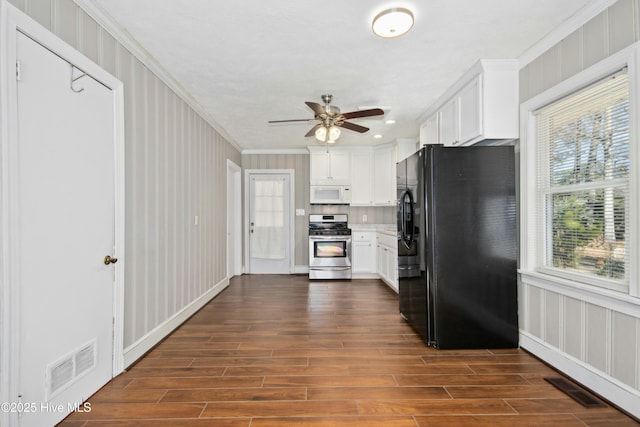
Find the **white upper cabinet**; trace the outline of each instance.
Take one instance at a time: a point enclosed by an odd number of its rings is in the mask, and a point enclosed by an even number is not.
[[[514,139],[519,138],[518,115],[518,66],[516,60],[480,60],[421,116],[422,123],[420,134],[420,145],[439,143],[450,146],[471,145],[483,140]]]
[[[439,122],[440,124],[440,112],[436,111],[431,114],[423,123],[420,128],[420,145],[432,144],[436,144],[440,143],[439,129],[440,129]]]
[[[351,206],[390,206],[395,205],[396,189],[396,169],[395,165],[396,153],[396,147],[393,145],[384,145],[371,148],[355,150],[351,152],[352,165],[351,170]]]
[[[405,157],[416,152],[416,141],[412,139],[402,139],[390,144],[364,147],[338,147],[330,148],[328,153],[326,147],[308,147],[310,155],[310,185],[349,185],[351,189],[351,206],[396,206],[396,160],[398,155]]]
[[[456,97],[447,102],[440,110],[440,125],[439,132],[440,138],[439,142],[448,145],[456,144],[459,139],[459,105],[458,98]]]
[[[373,154],[371,150],[365,151],[355,151],[351,153],[352,162],[351,175],[351,205],[356,206],[373,206],[373,188],[372,184],[373,172]]]
[[[477,76],[461,90],[457,98],[459,111],[458,118],[458,126],[459,132],[457,140],[461,143],[471,141],[475,138],[483,134],[482,119],[481,93],[480,76]]]
[[[349,185],[351,176],[350,167],[351,161],[349,152],[327,149],[319,146],[317,150],[310,147],[310,184],[322,184]]]
[[[374,204],[380,206],[395,206],[396,192],[396,152],[393,146],[374,147],[373,191],[374,197]]]

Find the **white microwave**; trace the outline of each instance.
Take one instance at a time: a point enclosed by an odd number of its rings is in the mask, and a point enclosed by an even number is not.
[[[310,185],[310,204],[350,204],[351,198],[350,186],[346,185]]]

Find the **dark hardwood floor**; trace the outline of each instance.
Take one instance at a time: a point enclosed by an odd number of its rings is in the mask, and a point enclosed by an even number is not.
[[[560,375],[524,351],[516,349],[494,350],[438,351],[425,345],[399,315],[397,296],[379,280],[327,281],[309,282],[306,276],[248,275],[231,279],[231,285],[130,369],[110,382],[90,399],[91,412],[73,413],[59,425],[66,427],[127,426],[240,426],[453,426],[637,426],[636,422],[613,408],[585,408],[546,382],[543,377]]]

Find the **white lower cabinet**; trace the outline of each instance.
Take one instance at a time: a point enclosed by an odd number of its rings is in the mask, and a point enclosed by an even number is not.
[[[375,237],[376,233],[372,231],[357,231],[352,233],[352,273],[355,274],[365,273],[374,274],[377,272],[376,261],[376,241]]]
[[[397,254],[397,237],[389,234],[378,232],[380,233],[376,233],[376,256],[378,273],[381,279],[395,291],[398,292]]]

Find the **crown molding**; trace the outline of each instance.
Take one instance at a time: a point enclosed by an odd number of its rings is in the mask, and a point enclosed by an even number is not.
[[[241,153],[243,149],[228,133],[202,106],[138,41],[107,12],[101,7],[97,5],[90,0],[73,0],[75,4],[79,7],[93,19],[118,42],[134,56],[173,91],[199,115],[217,132],[230,144]]]
[[[595,0],[585,6],[554,29],[525,51],[518,59],[520,69],[524,68],[562,40],[584,25],[593,18],[618,1],[619,0]]]

